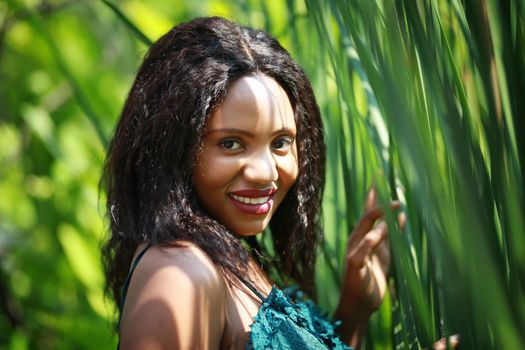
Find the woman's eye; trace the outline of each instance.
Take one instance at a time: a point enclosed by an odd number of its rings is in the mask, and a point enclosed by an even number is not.
[[[293,138],[288,136],[282,136],[275,140],[272,144],[272,148],[275,150],[286,150],[293,142]]]
[[[229,151],[236,151],[242,148],[242,145],[238,141],[230,139],[226,139],[228,140],[224,140],[219,143],[220,147]]]

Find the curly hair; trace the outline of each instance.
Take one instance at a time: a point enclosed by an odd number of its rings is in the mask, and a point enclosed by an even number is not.
[[[198,202],[192,181],[192,172],[209,116],[221,104],[233,82],[246,75],[263,74],[273,78],[286,92],[293,108],[296,125],[299,166],[298,178],[275,213],[269,225],[277,259],[269,260],[285,279],[292,279],[307,293],[314,295],[313,281],[316,251],[321,235],[319,220],[324,183],[325,149],[322,123],[311,85],[305,73],[278,41],[265,32],[241,26],[220,17],[197,18],[175,27],[153,44],[146,55],[127,98],[107,154],[101,184],[107,193],[107,208],[111,235],[102,248],[106,279],[106,290],[120,307],[120,295],[134,252],[139,244],[146,242],[163,245],[172,245],[179,241],[189,241],[200,247],[226,276],[244,276],[249,252],[243,247],[241,239],[207,214],[206,209]],[[250,245],[256,244],[252,238]]]

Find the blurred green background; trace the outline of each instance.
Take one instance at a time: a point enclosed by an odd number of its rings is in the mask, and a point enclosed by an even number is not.
[[[155,40],[176,24],[198,16],[221,15],[243,24],[268,30],[289,50],[311,77],[326,126],[328,163],[324,208],[325,244],[319,255],[317,276],[320,305],[329,313],[336,303],[347,236],[361,214],[366,190],[375,183],[385,204],[389,198],[400,198],[410,220],[404,232],[392,228],[390,237],[393,253],[390,291],[380,311],[372,318],[364,344],[365,349],[416,349],[429,346],[433,340],[459,332],[462,349],[522,349],[525,342],[525,86],[525,4],[523,0],[345,0],[114,1],[114,8],[101,1],[1,0],[0,5],[0,349],[111,349],[116,347],[114,304],[104,298],[100,246],[107,234],[104,214],[104,195],[97,191],[104,152],[134,75],[151,40]]]

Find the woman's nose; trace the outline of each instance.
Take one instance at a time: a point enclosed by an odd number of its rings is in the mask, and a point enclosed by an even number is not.
[[[278,177],[278,173],[276,161],[272,152],[268,149],[255,152],[248,158],[244,168],[244,176],[247,181],[264,185],[268,184],[270,182],[277,181]]]

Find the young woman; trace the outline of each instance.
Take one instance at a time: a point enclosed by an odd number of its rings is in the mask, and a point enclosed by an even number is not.
[[[390,258],[386,240],[387,228],[372,191],[369,195],[365,214],[350,237],[339,305],[333,317],[341,322],[335,328],[320,316],[315,307],[298,292],[277,289],[269,276],[270,271],[288,284],[297,285],[307,296],[314,297],[314,264],[321,233],[319,222],[324,179],[325,151],[321,118],[308,78],[277,41],[266,33],[239,26],[224,19],[215,17],[198,19],[175,27],[152,46],[145,58],[128,97],[108,153],[104,179],[112,235],[104,247],[107,285],[121,311],[119,330],[120,347],[124,349],[304,348],[308,349],[345,348],[342,343],[357,346],[370,315],[379,307],[386,289],[385,274]],[[273,244],[270,250],[260,245],[254,237],[267,229]]]

